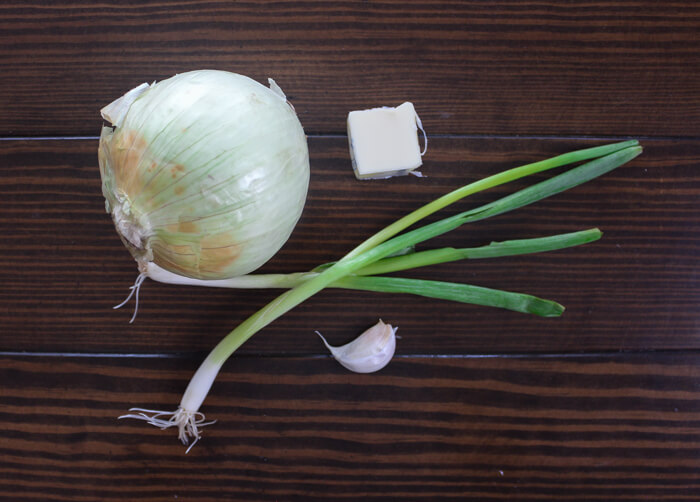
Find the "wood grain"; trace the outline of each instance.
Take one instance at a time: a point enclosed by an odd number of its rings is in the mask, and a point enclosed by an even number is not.
[[[496,240],[541,236],[599,226],[605,233],[601,241],[579,248],[538,255],[447,264],[405,274],[530,293],[562,302],[568,309],[560,319],[545,319],[493,309],[406,296],[326,290],[265,329],[240,350],[250,354],[317,354],[326,352],[313,330],[321,330],[334,344],[347,341],[380,318],[400,326],[399,354],[449,354],[531,352],[562,352],[700,348],[700,324],[697,256],[700,221],[698,170],[700,151],[695,140],[646,140],[644,154],[629,165],[593,182],[516,212],[473,224],[436,240],[431,246],[478,246]],[[0,351],[158,353],[207,351],[226,333],[277,295],[277,291],[223,291],[169,286],[147,281],[142,289],[138,319],[129,326],[133,305],[116,312],[110,308],[124,298],[137,273],[133,260],[119,240],[104,209],[96,160],[96,140],[0,142],[0,233],[5,237],[0,252]],[[428,178],[407,177],[359,183],[351,173],[345,138],[311,137],[312,177],[309,197],[302,220],[287,245],[262,271],[275,272],[303,271],[336,259],[377,230],[420,205],[470,181],[524,163],[605,141],[434,138],[423,169]],[[459,209],[474,207],[523,186],[524,182],[477,195],[459,205]]]
[[[246,74],[262,82],[273,76],[294,103],[309,133],[344,133],[347,111],[414,101],[429,134],[664,135],[696,136],[700,126],[700,67],[696,62],[700,47],[700,6],[694,2],[621,1],[609,2],[503,1],[499,2],[386,0],[378,2],[314,1],[247,2],[150,0],[98,3],[85,0],[62,2],[19,0],[0,4],[0,136],[95,135],[100,127],[99,109],[135,86],[193,69],[214,68]]]
[[[234,358],[227,364],[202,411],[219,420],[187,456],[171,431],[160,431],[135,421],[117,421],[115,417],[133,404],[170,408],[175,404],[196,362],[188,359],[79,358],[8,357],[0,359],[0,486],[4,500],[74,501],[79,500],[358,500],[567,500],[695,500],[699,489],[700,361],[697,354],[622,355],[551,358],[398,358],[377,375],[351,375],[329,358]]]
[[[592,2],[439,0],[320,1],[132,0],[113,2],[18,0],[0,6],[0,501],[326,501],[330,500],[475,501],[698,501],[700,490],[700,284],[698,277],[700,221],[700,3],[687,1],[597,0]],[[544,319],[493,309],[409,297],[326,289],[259,333],[226,363],[201,411],[219,422],[205,430],[203,439],[188,455],[171,432],[115,418],[133,405],[172,410],[204,355],[227,332],[278,294],[274,291],[218,291],[144,283],[137,321],[129,326],[132,306],[113,312],[136,277],[136,266],[119,240],[104,207],[96,160],[101,108],[132,87],[200,67],[235,71],[264,82],[271,76],[286,91],[310,137],[312,180],[304,215],[288,244],[261,271],[295,273],[338,258],[372,233],[411,210],[465,183],[511,167],[579,148],[635,136],[643,140],[644,154],[624,168],[539,204],[468,226],[435,240],[430,246],[465,246],[600,227],[604,239],[583,247],[538,255],[433,266],[409,275],[525,292],[562,302],[568,309],[560,319]],[[421,178],[407,177],[360,183],[352,177],[344,121],[349,110],[396,104],[413,101],[431,140]],[[352,375],[331,359],[313,330],[321,330],[334,345],[349,341],[379,317],[400,327],[396,358],[377,375]],[[519,182],[472,197],[442,215],[483,204],[526,184]]]

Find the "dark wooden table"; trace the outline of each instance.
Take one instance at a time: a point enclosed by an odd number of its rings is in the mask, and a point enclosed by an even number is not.
[[[700,500],[700,299],[698,270],[700,203],[700,4],[691,1],[505,2],[237,2],[221,1],[57,2],[21,0],[0,5],[0,499],[16,501],[233,500]],[[415,272],[414,276],[527,292],[562,302],[568,309],[559,319],[543,319],[495,309],[394,295],[325,290],[253,337],[225,366],[202,410],[217,421],[188,455],[172,433],[115,418],[133,404],[172,409],[201,359],[223,335],[278,294],[277,290],[241,292],[185,288],[147,281],[142,289],[139,317],[129,326],[130,309],[114,311],[136,276],[135,264],[119,240],[104,209],[96,155],[101,107],[136,85],[201,67],[239,72],[263,82],[273,76],[292,100],[309,137],[312,169],[310,193],[302,219],[286,246],[263,271],[297,272],[337,258],[384,225],[445,192],[497,171],[582,147],[638,137],[646,150],[640,158],[604,177],[533,206],[475,224],[438,239],[435,245],[474,246],[497,240],[538,236],[599,226],[604,239],[583,247],[538,255],[442,265]],[[345,132],[347,111],[400,103],[413,101],[431,140],[420,177],[360,182],[352,176]],[[329,357],[313,330],[322,330],[335,345],[348,341],[380,317],[400,327],[397,356],[385,370],[368,376],[349,373]],[[485,202],[525,184],[515,183],[468,199],[446,214]]]

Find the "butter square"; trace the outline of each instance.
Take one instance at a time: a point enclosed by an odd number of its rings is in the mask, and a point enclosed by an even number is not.
[[[385,107],[349,112],[347,122],[350,154],[355,175],[358,179],[385,178],[407,174],[423,164],[417,135],[419,120],[412,102],[406,102],[395,108]]]

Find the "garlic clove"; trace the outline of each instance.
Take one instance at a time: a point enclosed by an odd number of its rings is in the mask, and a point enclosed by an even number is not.
[[[370,373],[378,371],[387,365],[394,355],[396,344],[396,338],[395,334],[397,329],[385,323],[380,319],[378,323],[364,332],[354,340],[346,345],[335,347],[330,345],[320,332],[316,331],[335,359],[343,366],[351,371],[358,373]]]

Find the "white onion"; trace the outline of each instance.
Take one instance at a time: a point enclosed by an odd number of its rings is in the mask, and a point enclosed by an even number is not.
[[[249,273],[270,259],[288,239],[302,212],[309,184],[309,163],[306,136],[294,111],[279,88],[271,81],[272,90],[245,76],[221,71],[204,70],[180,74],[152,85],[142,84],[103,109],[101,115],[115,127],[103,127],[99,147],[99,161],[107,212],[111,214],[118,232],[142,270],[150,262],[178,275],[200,279],[224,279]]]

